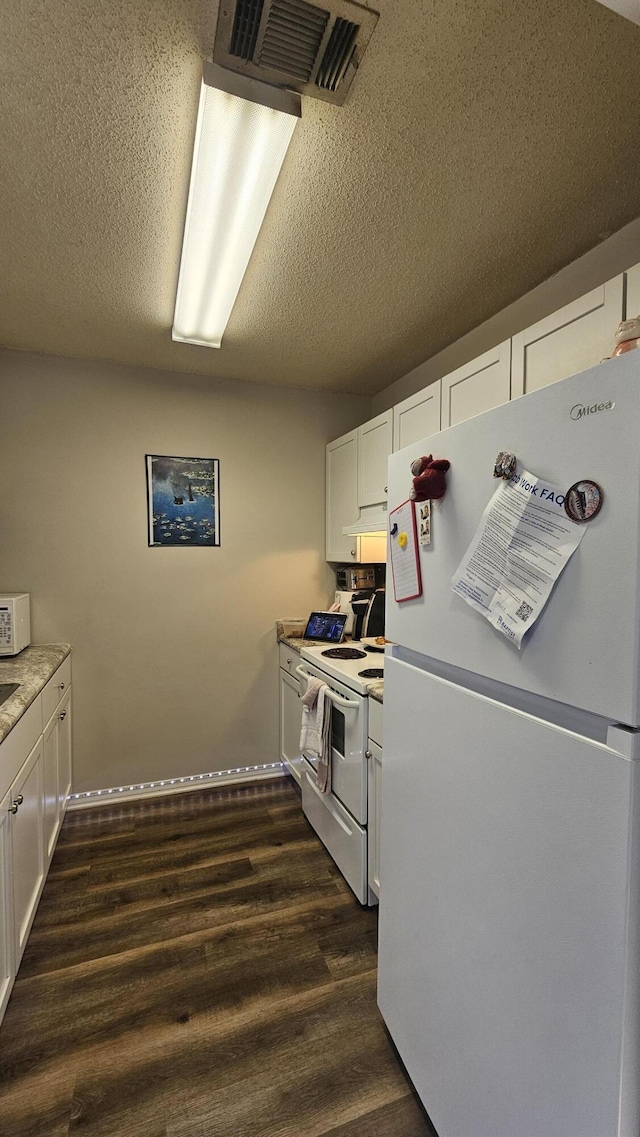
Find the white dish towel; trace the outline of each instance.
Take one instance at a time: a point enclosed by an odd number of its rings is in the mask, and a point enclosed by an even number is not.
[[[316,770],[316,784],[321,792],[329,792],[331,787],[331,701],[328,696],[328,685],[315,677],[308,680],[306,691],[302,697],[302,718],[300,744],[300,752],[311,761]]]

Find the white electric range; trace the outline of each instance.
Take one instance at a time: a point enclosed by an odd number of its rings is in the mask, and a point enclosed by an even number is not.
[[[384,650],[369,644],[361,645],[362,641],[351,641],[343,644],[333,646],[326,644],[302,648],[302,658],[315,665],[331,677],[345,683],[355,691],[364,696],[368,695],[368,684],[373,680],[381,680],[384,676]]]
[[[368,805],[367,743],[368,735],[368,684],[374,679],[382,679],[384,672],[384,653],[362,647],[358,641],[333,647],[326,644],[303,648],[297,673],[303,681],[315,677],[326,682],[331,703],[331,792],[321,792],[317,787],[314,763],[304,757],[301,786],[303,811],[357,897],[362,904],[376,904],[377,900],[368,883],[368,855],[367,839]]]

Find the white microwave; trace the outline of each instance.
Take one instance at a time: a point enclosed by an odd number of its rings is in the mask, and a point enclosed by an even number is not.
[[[0,656],[14,656],[30,644],[30,598],[28,593],[9,592],[0,594]]]

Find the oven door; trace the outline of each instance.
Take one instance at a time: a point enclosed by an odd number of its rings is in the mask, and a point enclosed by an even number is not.
[[[367,698],[359,695],[328,676],[319,668],[306,662],[296,668],[297,674],[306,682],[311,675],[322,680],[329,686],[329,697],[331,701],[331,740],[332,748],[331,771],[331,792],[360,824],[367,825],[367,764],[366,760]],[[313,767],[314,763],[306,759],[309,765]]]

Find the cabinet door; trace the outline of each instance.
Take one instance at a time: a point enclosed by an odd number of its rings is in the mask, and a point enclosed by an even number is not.
[[[57,709],[58,723],[58,806],[59,821],[62,821],[72,784],[72,692],[70,687]]]
[[[43,780],[44,802],[44,852],[46,865],[50,861],[55,845],[59,824],[58,746],[59,726],[59,719],[56,712],[46,727],[43,738]]]
[[[640,316],[640,264],[626,271],[626,306],[625,319],[631,319]]]
[[[615,329],[623,317],[623,274],[617,277],[514,336],[512,340],[512,398],[528,393],[596,365],[613,350]]]
[[[17,808],[15,813],[10,813],[10,824],[12,855],[15,940],[15,967],[19,965],[38,902],[44,878],[43,837],[44,804],[43,783],[43,740],[41,736],[12,786],[12,801]]]
[[[1,1019],[12,988],[14,973],[13,955],[14,943],[14,922],[12,888],[12,876],[10,826],[12,798],[9,790],[0,804],[0,1019]]]
[[[441,421],[443,430],[510,400],[511,388],[511,341],[507,340],[441,379],[442,399]]]
[[[382,763],[382,748],[370,738],[368,742],[368,755],[370,755],[368,763],[368,879],[369,887],[376,897],[380,898],[380,838]]]
[[[356,543],[354,538],[343,534],[343,527],[352,524],[358,516],[358,431],[354,430],[329,444],[326,449],[326,560],[331,561],[354,561],[356,556]]]
[[[439,380],[425,389],[397,404],[393,409],[393,450],[397,451],[435,433],[439,432],[441,416],[441,381]]]
[[[294,678],[286,671],[280,668],[280,725],[281,757],[288,771],[301,783],[301,777],[302,759],[299,746],[301,729],[301,716],[302,710],[299,696],[300,686],[299,680]]]
[[[358,428],[358,505],[362,507],[379,504],[387,500],[387,470],[388,458],[392,451],[393,411],[390,409]]]

